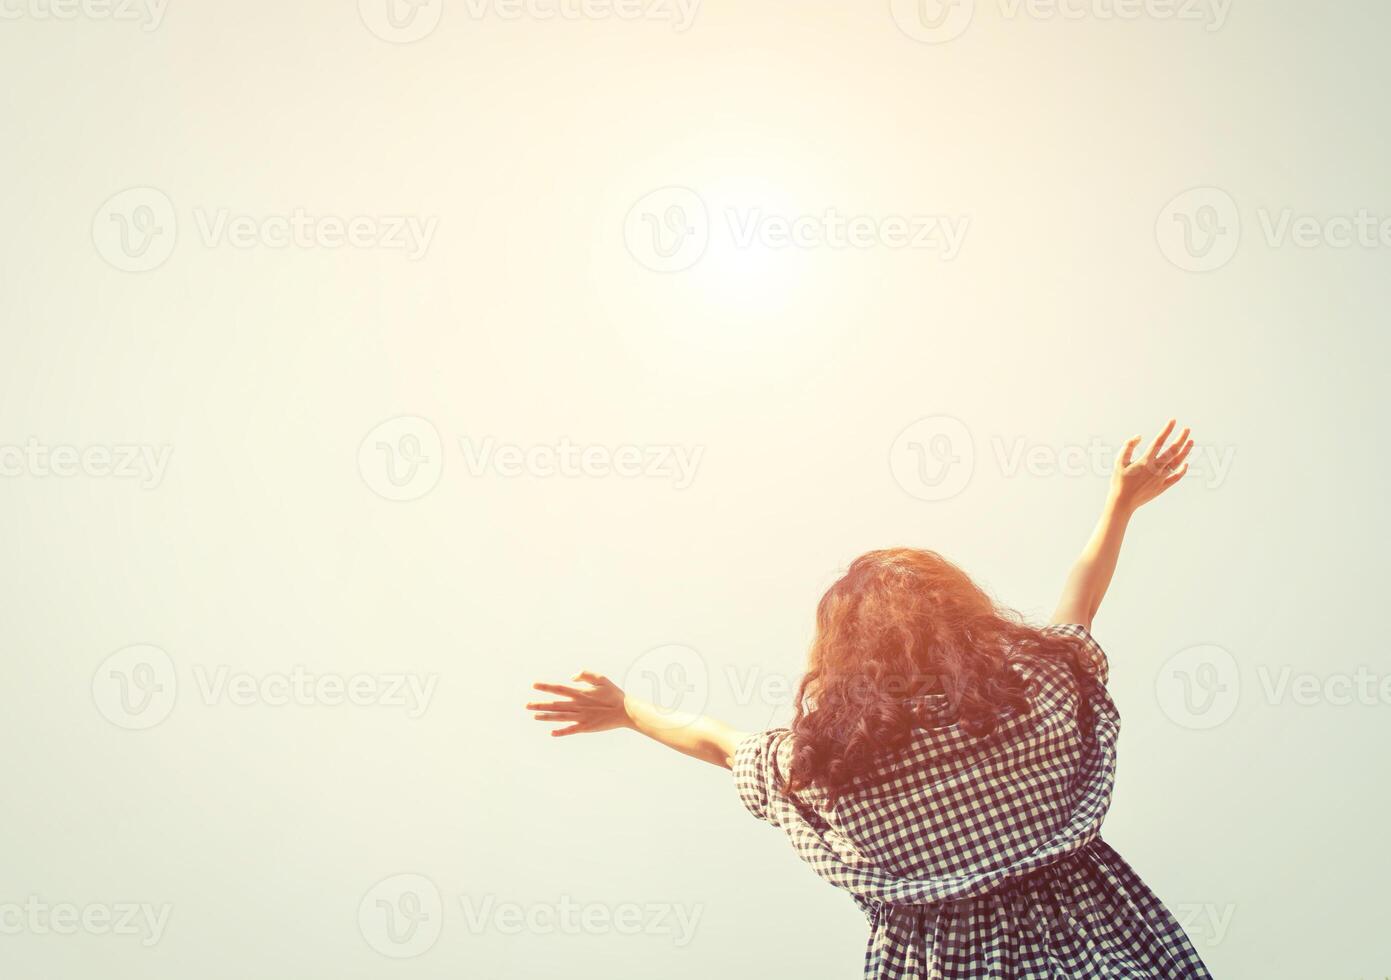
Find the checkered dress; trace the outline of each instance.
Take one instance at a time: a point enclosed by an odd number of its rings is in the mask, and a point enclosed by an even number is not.
[[[831,804],[814,789],[787,800],[779,790],[791,758],[791,734],[784,728],[751,735],[737,746],[733,768],[740,799],[753,815],[785,831],[798,855],[827,881],[849,892],[871,922],[864,977],[981,980],[985,978],[1211,978],[1178,922],[1121,857],[1098,837],[1113,792],[1119,715],[1103,688],[1094,697],[1095,739],[1085,742],[1076,731],[1077,690],[1065,665],[1041,664],[1024,668],[1037,682],[1032,711],[1005,719],[989,737],[973,738],[949,723],[916,731],[911,749],[879,771],[883,777]],[[1086,629],[1080,626],[1050,627],[1078,637],[1101,653]],[[941,695],[928,695],[930,710],[945,711]]]

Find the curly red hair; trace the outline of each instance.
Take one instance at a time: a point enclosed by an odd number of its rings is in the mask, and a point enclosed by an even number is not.
[[[1020,665],[1045,661],[1066,665],[1082,693],[1097,683],[1100,659],[1077,638],[1028,626],[1015,612],[999,607],[964,571],[932,551],[901,548],[869,552],[856,559],[822,598],[817,608],[817,630],[807,669],[797,692],[792,759],[786,792],[815,787],[835,801],[908,746],[913,729],[925,723],[923,694],[942,694],[946,712],[934,723],[953,722],[971,736],[987,737],[1005,717],[1030,711],[1032,690]],[[1078,697],[1078,723],[1083,734],[1090,729],[1090,697]]]

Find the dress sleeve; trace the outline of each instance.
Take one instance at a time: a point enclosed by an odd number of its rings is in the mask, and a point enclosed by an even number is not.
[[[791,760],[792,743],[790,730],[783,728],[751,734],[739,742],[734,753],[732,770],[740,800],[752,815],[775,826],[782,826],[778,814],[787,806],[781,792]]]
[[[1108,682],[1109,676],[1109,663],[1106,654],[1085,626],[1078,624],[1062,624],[1047,626],[1044,631],[1072,636],[1080,639],[1096,660],[1098,667],[1098,678],[1104,687]]]

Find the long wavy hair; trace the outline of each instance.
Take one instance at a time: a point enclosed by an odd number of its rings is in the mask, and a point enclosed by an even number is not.
[[[1030,627],[1016,612],[998,606],[964,571],[932,551],[899,548],[869,552],[859,557],[821,599],[817,611],[817,628],[807,669],[797,691],[792,760],[785,789],[789,794],[805,788],[822,790],[832,803],[908,747],[913,729],[927,723],[926,701],[938,704],[932,724],[954,723],[970,736],[988,737],[1004,719],[1030,710],[1033,691],[1021,665],[1046,661],[1066,665],[1078,687],[1078,724],[1083,736],[1092,728],[1089,688],[1097,683],[1100,661],[1079,639]]]

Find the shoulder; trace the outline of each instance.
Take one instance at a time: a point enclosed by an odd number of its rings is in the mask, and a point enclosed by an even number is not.
[[[793,738],[791,731],[784,727],[750,734],[741,739],[735,748],[731,766],[738,794],[745,806],[755,817],[777,824],[776,813],[792,762]]]
[[[770,776],[777,777],[784,775],[790,767],[793,750],[793,734],[788,728],[777,728],[745,735],[737,744],[733,756],[733,769],[737,777],[741,772],[762,779]]]
[[[1107,682],[1109,674],[1108,659],[1104,651],[1086,626],[1079,624],[1054,624],[1043,628],[1042,633],[1068,637],[1079,642],[1086,653],[1090,655],[1095,665],[1098,678],[1103,685]]]

